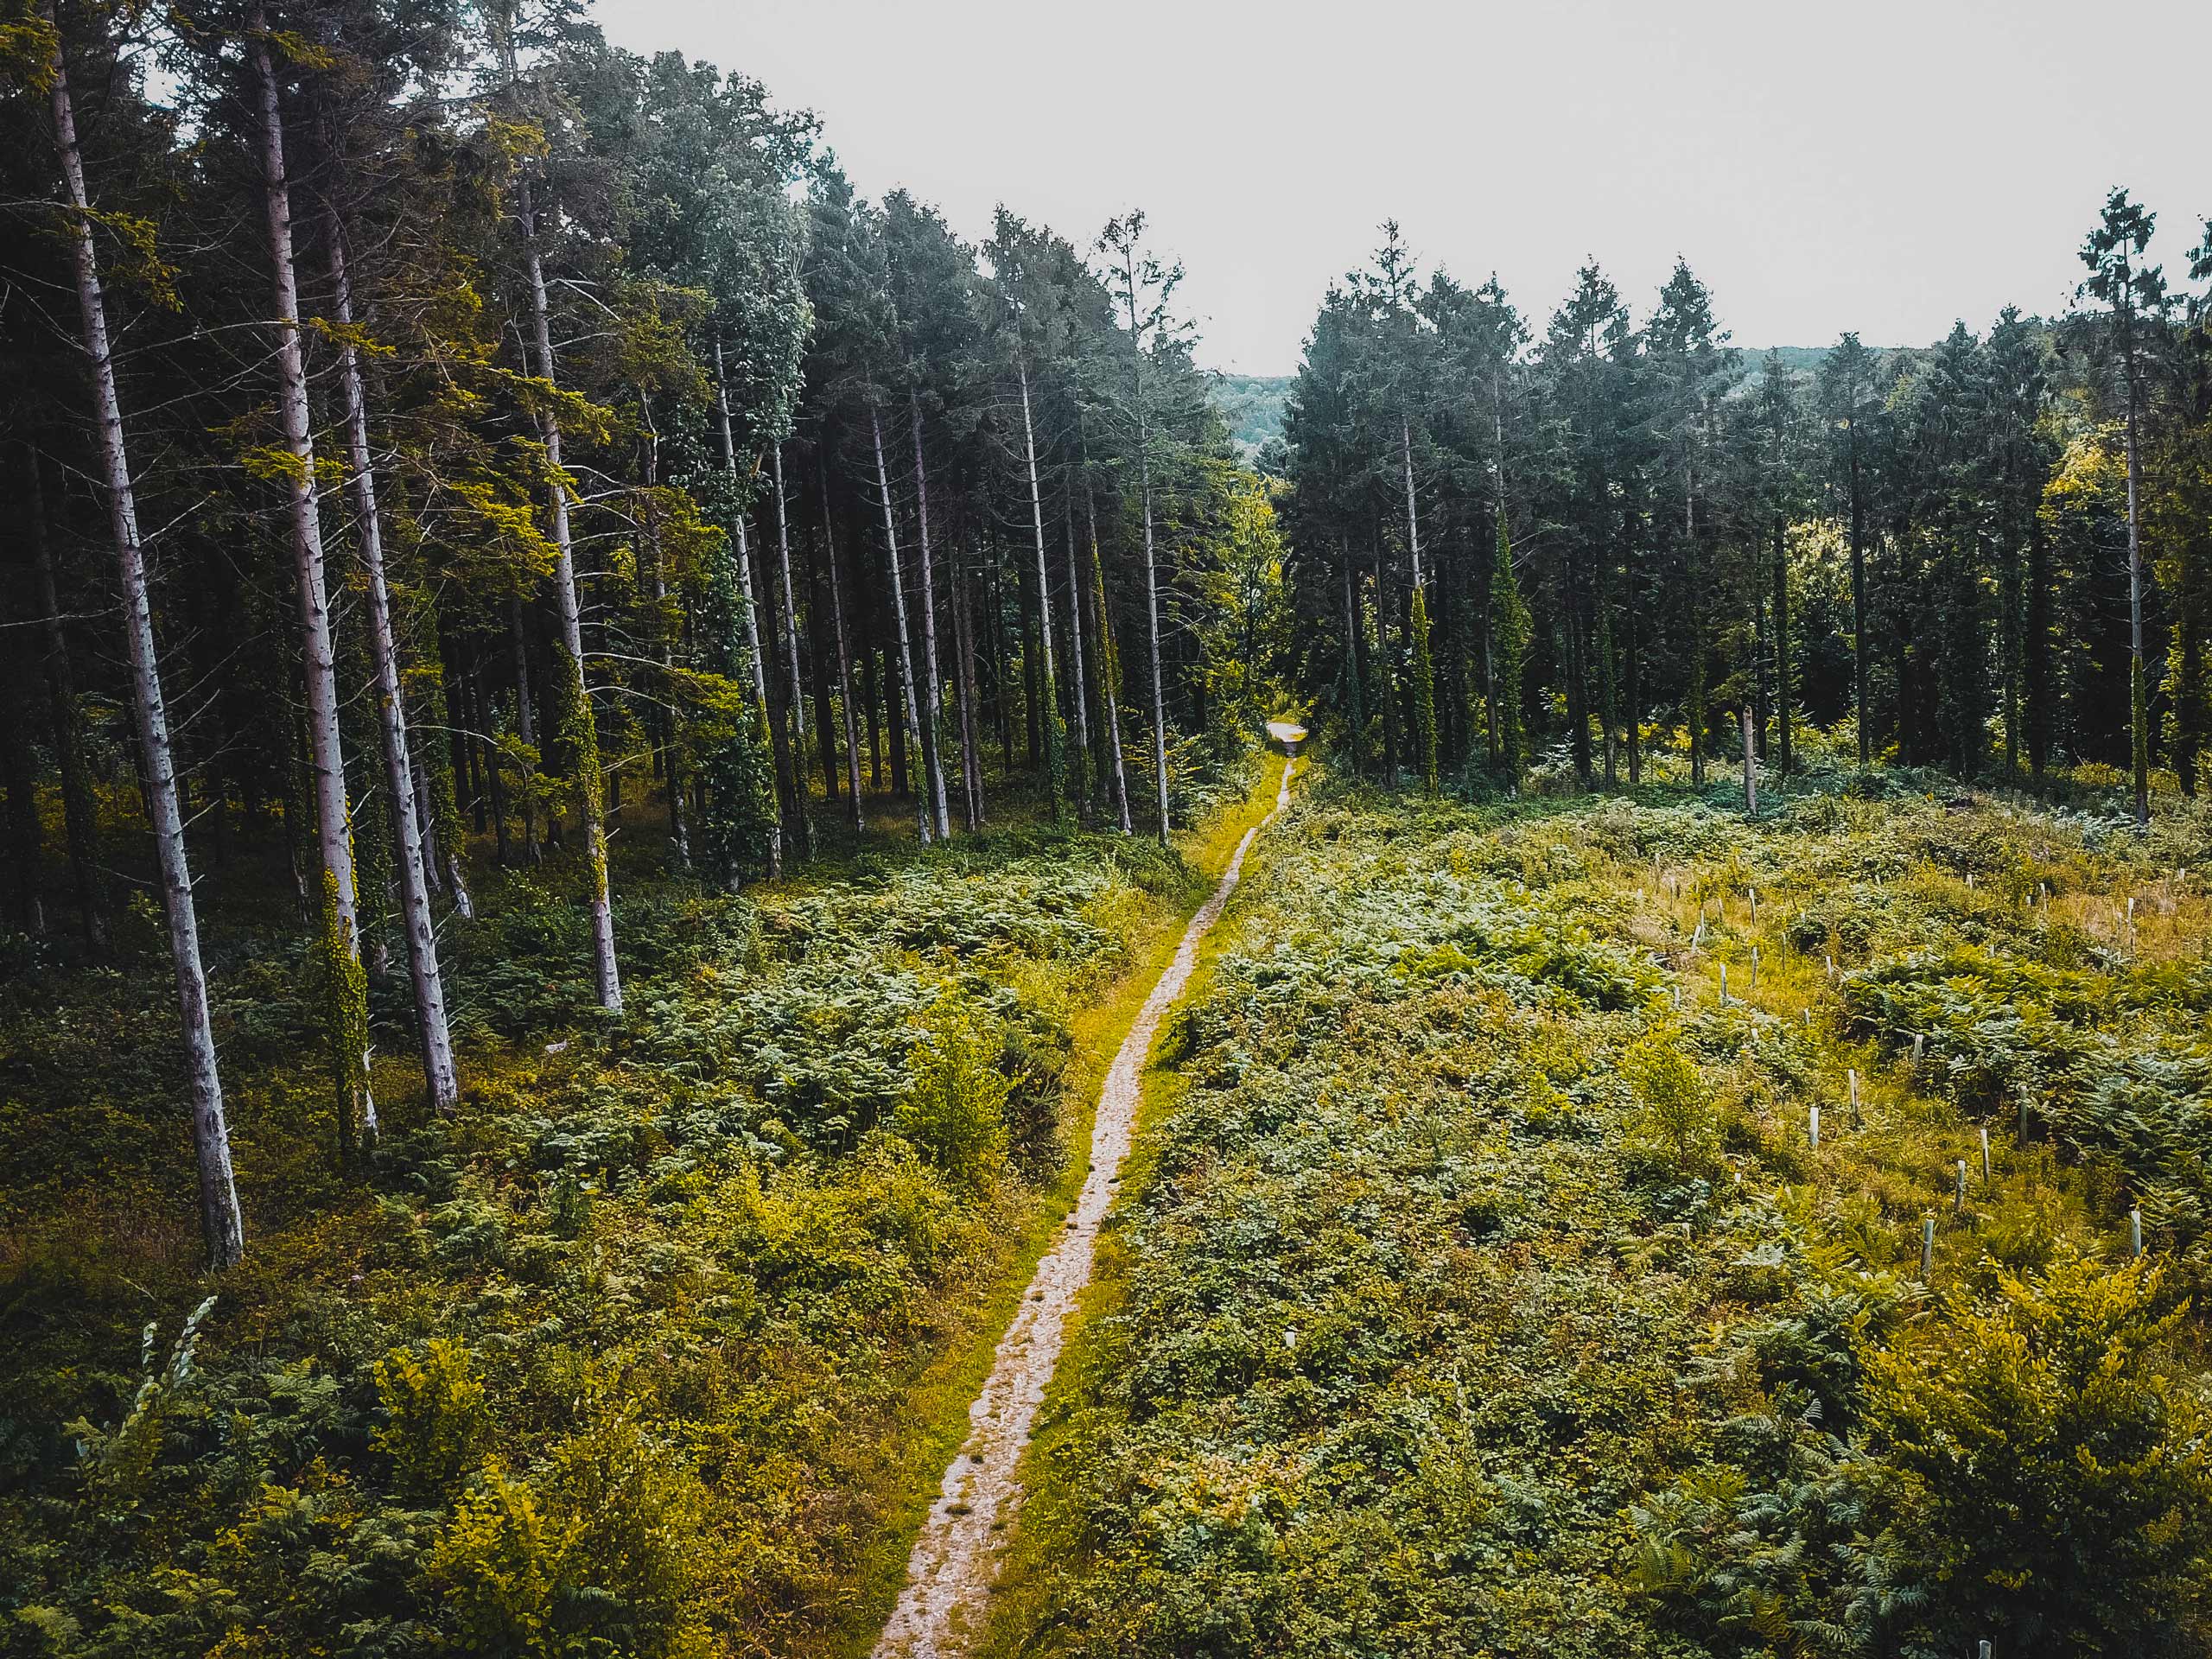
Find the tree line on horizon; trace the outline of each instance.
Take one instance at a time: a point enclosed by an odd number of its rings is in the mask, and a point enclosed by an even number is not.
[[[1494,278],[1469,289],[1440,269],[1423,280],[1395,221],[1370,264],[1328,291],[1291,390],[1284,442],[1261,458],[1291,481],[1284,505],[1300,652],[1293,679],[1331,712],[1354,764],[1380,779],[1517,790],[1538,763],[1584,790],[1643,782],[1655,747],[1684,752],[1693,784],[1747,738],[1759,764],[1786,774],[1805,766],[1808,728],[1837,734],[1845,760],[1936,768],[1965,779],[2046,789],[2064,769],[2098,765],[2124,773],[2137,823],[2147,823],[2153,772],[2196,795],[2208,733],[2207,632],[2212,626],[2212,220],[2178,292],[2145,257],[2155,216],[2115,188],[2085,238],[2077,306],[2048,321],[2008,308],[1980,335],[1961,322],[1929,349],[1872,350],[1848,332],[1808,372],[1731,347],[1707,288],[1681,260],[1641,319],[1594,261],[1538,334]]]
[[[184,1031],[206,1249],[219,1268],[242,1253],[201,924],[238,846],[281,832],[302,925],[315,934],[341,1154],[350,1160],[378,1128],[366,1056],[372,979],[404,976],[428,1099],[449,1107],[460,1086],[439,956],[446,916],[469,916],[472,844],[505,865],[577,871],[601,1007],[623,1006],[611,838],[664,836],[671,868],[722,887],[781,874],[891,798],[924,845],[982,829],[1004,790],[1063,820],[1165,836],[1249,701],[1251,622],[1275,555],[1266,492],[1238,465],[1173,303],[1179,276],[1131,212],[1080,244],[1002,207],[980,247],[906,191],[860,199],[810,115],[778,109],[760,83],[670,52],[645,58],[613,48],[572,0],[194,0],[180,6],[23,0],[0,14],[0,194],[14,233],[0,253],[0,442],[19,527],[0,578],[9,925],[99,961],[120,915],[156,894]]]

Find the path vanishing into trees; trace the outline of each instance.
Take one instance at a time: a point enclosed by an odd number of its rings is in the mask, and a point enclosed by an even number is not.
[[[1241,838],[1216,889],[1192,918],[1173,958],[1145,1000],[1104,1078],[1093,1125],[1089,1173],[1060,1236],[1042,1259],[998,1347],[989,1375],[969,1408],[970,1432],[948,1468],[910,1555],[904,1586],[874,1652],[877,1659],[931,1659],[965,1652],[980,1627],[1000,1563],[1000,1550],[1023,1501],[1016,1470],[1062,1348],[1069,1316],[1092,1274],[1098,1233],[1134,1135],[1146,1063],[1162,1020],[1188,985],[1201,946],[1239,883],[1243,861],[1257,836],[1287,806],[1301,728],[1278,721],[1269,723],[1269,735],[1294,753],[1284,764],[1274,808]]]

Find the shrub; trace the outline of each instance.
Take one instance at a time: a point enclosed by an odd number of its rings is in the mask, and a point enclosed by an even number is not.
[[[893,1113],[893,1128],[953,1185],[972,1192],[983,1191],[997,1179],[1007,1164],[1007,1138],[1005,1109],[1012,1084],[996,1066],[1002,1045],[997,1033],[971,1011],[963,1010],[947,1015],[918,1047],[913,1061],[914,1085]]]
[[[1639,1109],[1634,1128],[1642,1151],[1661,1162],[1668,1173],[1684,1179],[1711,1176],[1719,1167],[1719,1118],[1697,1066],[1683,1053],[1673,1033],[1662,1028],[1642,1038],[1623,1056],[1622,1071],[1635,1091]]]
[[[487,1444],[490,1423],[483,1388],[463,1344],[434,1336],[422,1344],[420,1356],[406,1348],[393,1349],[373,1366],[373,1378],[387,1422],[371,1437],[375,1448],[391,1458],[401,1489],[417,1496],[442,1498],[478,1466]]]

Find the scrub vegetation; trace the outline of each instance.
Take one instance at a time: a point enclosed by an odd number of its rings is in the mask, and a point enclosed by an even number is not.
[[[2212,1074],[2207,931],[2201,814],[2139,842],[2119,824],[1986,799],[1802,792],[1757,822],[1694,797],[1473,807],[1319,785],[1258,853],[1242,919],[1162,1053],[1143,1172],[1104,1248],[1107,1268],[1031,1459],[1036,1493],[994,1638],[995,1652],[1779,1654],[2199,1652],[2212,1631],[2212,1405],[2199,1303],[2212,1261],[2201,1147]]]

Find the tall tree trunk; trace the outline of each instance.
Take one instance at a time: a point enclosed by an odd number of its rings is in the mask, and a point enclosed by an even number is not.
[[[1695,518],[1696,484],[1694,457],[1685,455],[1684,521],[1687,620],[1689,637],[1688,653],[1688,731],[1693,787],[1702,785],[1705,777],[1706,699],[1707,668],[1703,613],[1702,573],[1699,554]]]
[[[956,683],[961,737],[964,817],[970,834],[982,830],[984,821],[979,694],[970,596],[971,579],[968,558],[955,556],[952,600],[957,661]]]
[[[310,760],[327,912],[335,935],[325,942],[330,971],[337,976],[332,1014],[340,1096],[341,1139],[351,1135],[351,1114],[359,1111],[365,1134],[376,1132],[375,1109],[366,1077],[366,1010],[351,822],[339,717],[340,702],[323,558],[308,399],[302,346],[292,226],[278,90],[264,15],[257,8],[248,22],[258,97],[266,224],[273,271],[279,409],[289,463],[285,471],[298,596]],[[357,1042],[362,1052],[357,1065],[352,1052]]]
[[[613,929],[605,834],[601,816],[601,780],[595,718],[586,677],[567,488],[563,470],[561,428],[556,412],[549,405],[540,410],[538,422],[552,482],[550,499],[555,550],[554,584],[560,622],[560,641],[575,723],[575,764],[588,876],[595,986],[601,1007],[619,1013],[623,1002]],[[551,385],[558,385],[550,333],[550,311],[530,179],[526,172],[517,177],[518,215],[525,254],[532,327],[540,376]]]
[[[652,646],[658,666],[663,706],[652,716],[654,771],[662,778],[667,803],[671,855],[677,869],[688,871],[692,866],[689,831],[683,811],[683,785],[674,708],[675,630],[671,626],[659,512],[651,493],[658,488],[659,434],[652,415],[649,398],[640,387],[638,404],[645,432],[644,484],[648,493],[643,510],[649,556],[647,575],[652,619]]]
[[[1854,709],[1859,764],[1863,770],[1871,765],[1871,715],[1869,691],[1866,558],[1864,543],[1864,508],[1859,456],[1856,439],[1855,409],[1847,424],[1849,482],[1850,548],[1853,597]]]
[[[771,450],[777,515],[779,566],[782,594],[782,642],[787,677],[786,719],[790,753],[789,762],[795,826],[800,858],[810,861],[814,853],[804,747],[805,704],[798,643],[798,626],[791,564],[788,511],[779,442]]]
[[[938,658],[933,566],[921,416],[918,393],[910,388],[910,417],[916,470],[918,547],[921,585],[920,603],[924,652],[922,691],[923,715],[920,726],[927,794],[938,837],[950,840],[950,823],[942,754],[941,686]]]
[[[354,320],[343,228],[333,214],[327,228],[329,264],[334,284],[347,445],[359,548],[369,600],[369,634],[391,811],[398,839],[397,885],[425,1080],[433,1108],[444,1112],[458,1102],[458,1084],[427,887],[422,816],[418,809],[381,540],[380,514],[370,445],[365,394],[353,333]]]
[[[865,830],[857,722],[849,638],[843,607],[825,461],[817,457],[817,479],[822,505],[826,569],[830,596],[849,785],[849,820],[856,833]]]
[[[2123,319],[2129,331],[2124,338],[2126,404],[2126,442],[2130,631],[2130,720],[2134,817],[2139,831],[2147,831],[2150,816],[2148,777],[2151,747],[2146,668],[2144,645],[2143,602],[2144,574],[2139,524],[2140,466],[2139,423],[2139,396],[2132,326]]]
[[[149,597],[121,410],[65,59],[51,0],[41,10],[55,41],[49,98],[55,147],[69,200],[67,223],[80,310],[83,345],[92,379],[105,476],[124,607],[138,747],[155,841],[186,1051],[202,1236],[210,1267],[219,1270],[234,1266],[244,1255],[243,1224],[236,1192],[175,766],[151,619]]]
[[[881,431],[880,410],[871,402],[870,415],[879,488],[882,501],[887,563],[894,605],[894,623],[897,632],[899,682],[907,743],[919,759],[923,753],[917,709],[907,614]],[[931,843],[935,813],[926,779],[916,792],[918,837],[924,846]]]
[[[824,782],[825,802],[836,803],[841,792],[840,766],[831,664],[833,646],[823,625],[823,609],[822,591],[823,541],[827,536],[826,522],[820,539],[810,530],[806,544],[806,567],[809,591],[809,669],[816,723],[816,738]]]
[[[747,512],[743,503],[745,479],[741,475],[726,389],[726,373],[721,344],[718,337],[715,343],[716,407],[724,465],[739,504],[733,508],[731,529],[736,551],[736,580],[745,626],[755,715],[761,732],[772,734],[759,615],[752,576]],[[767,848],[770,880],[780,879],[783,867],[783,830],[780,822],[771,827]]]
[[[99,860],[97,801],[84,752],[82,722],[75,692],[73,664],[61,613],[45,504],[41,463],[36,449],[24,446],[28,475],[25,502],[46,640],[46,677],[61,791],[67,849],[86,943],[96,955],[105,955],[109,944],[106,899]]]
[[[1046,742],[1048,785],[1053,817],[1058,820],[1065,811],[1065,766],[1052,639],[1052,621],[1047,563],[1027,361],[1017,361],[1024,422],[1025,458],[1032,511],[1038,593],[1040,680],[1038,703]]]
[[[1090,484],[1086,461],[1084,493],[1092,582],[1090,585],[1098,645],[1097,671],[1111,807],[1117,831],[1126,836],[1134,833],[1119,719],[1121,668],[1114,636],[1097,527],[1095,494]]]
[[[1603,782],[1608,791],[1618,787],[1617,759],[1618,715],[1611,620],[1613,610],[1609,555],[1602,556],[1595,571],[1597,586],[1595,598],[1597,626],[1596,647],[1601,708]]]
[[[994,682],[992,704],[1001,751],[1003,772],[1010,776],[1014,767],[1007,659],[1005,644],[1002,559],[996,543],[987,533],[984,540],[987,577],[985,598],[990,619]]]
[[[1794,763],[1793,740],[1795,683],[1789,595],[1786,522],[1777,518],[1773,531],[1773,633],[1775,647],[1775,692],[1779,770],[1785,778],[1791,773]]]
[[[1071,705],[1075,724],[1074,752],[1077,762],[1070,785],[1088,821],[1089,779],[1096,769],[1091,751],[1087,685],[1083,646],[1083,594],[1073,510],[1073,474],[1067,476],[1065,518],[1068,578],[1068,637],[1070,647]]]
[[[1637,609],[1632,603],[1625,612],[1628,632],[1624,654],[1624,689],[1627,706],[1624,728],[1628,771],[1631,789],[1640,785],[1642,764],[1641,723],[1640,640]]]
[[[1355,773],[1363,773],[1366,766],[1365,744],[1366,707],[1361,666],[1362,629],[1358,614],[1352,561],[1348,546],[1341,549],[1340,564],[1344,579],[1344,670],[1346,689],[1346,714],[1351,760]]]
[[[1164,849],[1167,844],[1170,828],[1160,616],[1149,454],[1149,420],[1145,401],[1141,371],[1143,351],[1133,272],[1125,265],[1124,295],[1130,322],[1133,399],[1137,417],[1138,451],[1149,639],[1158,839]]]

